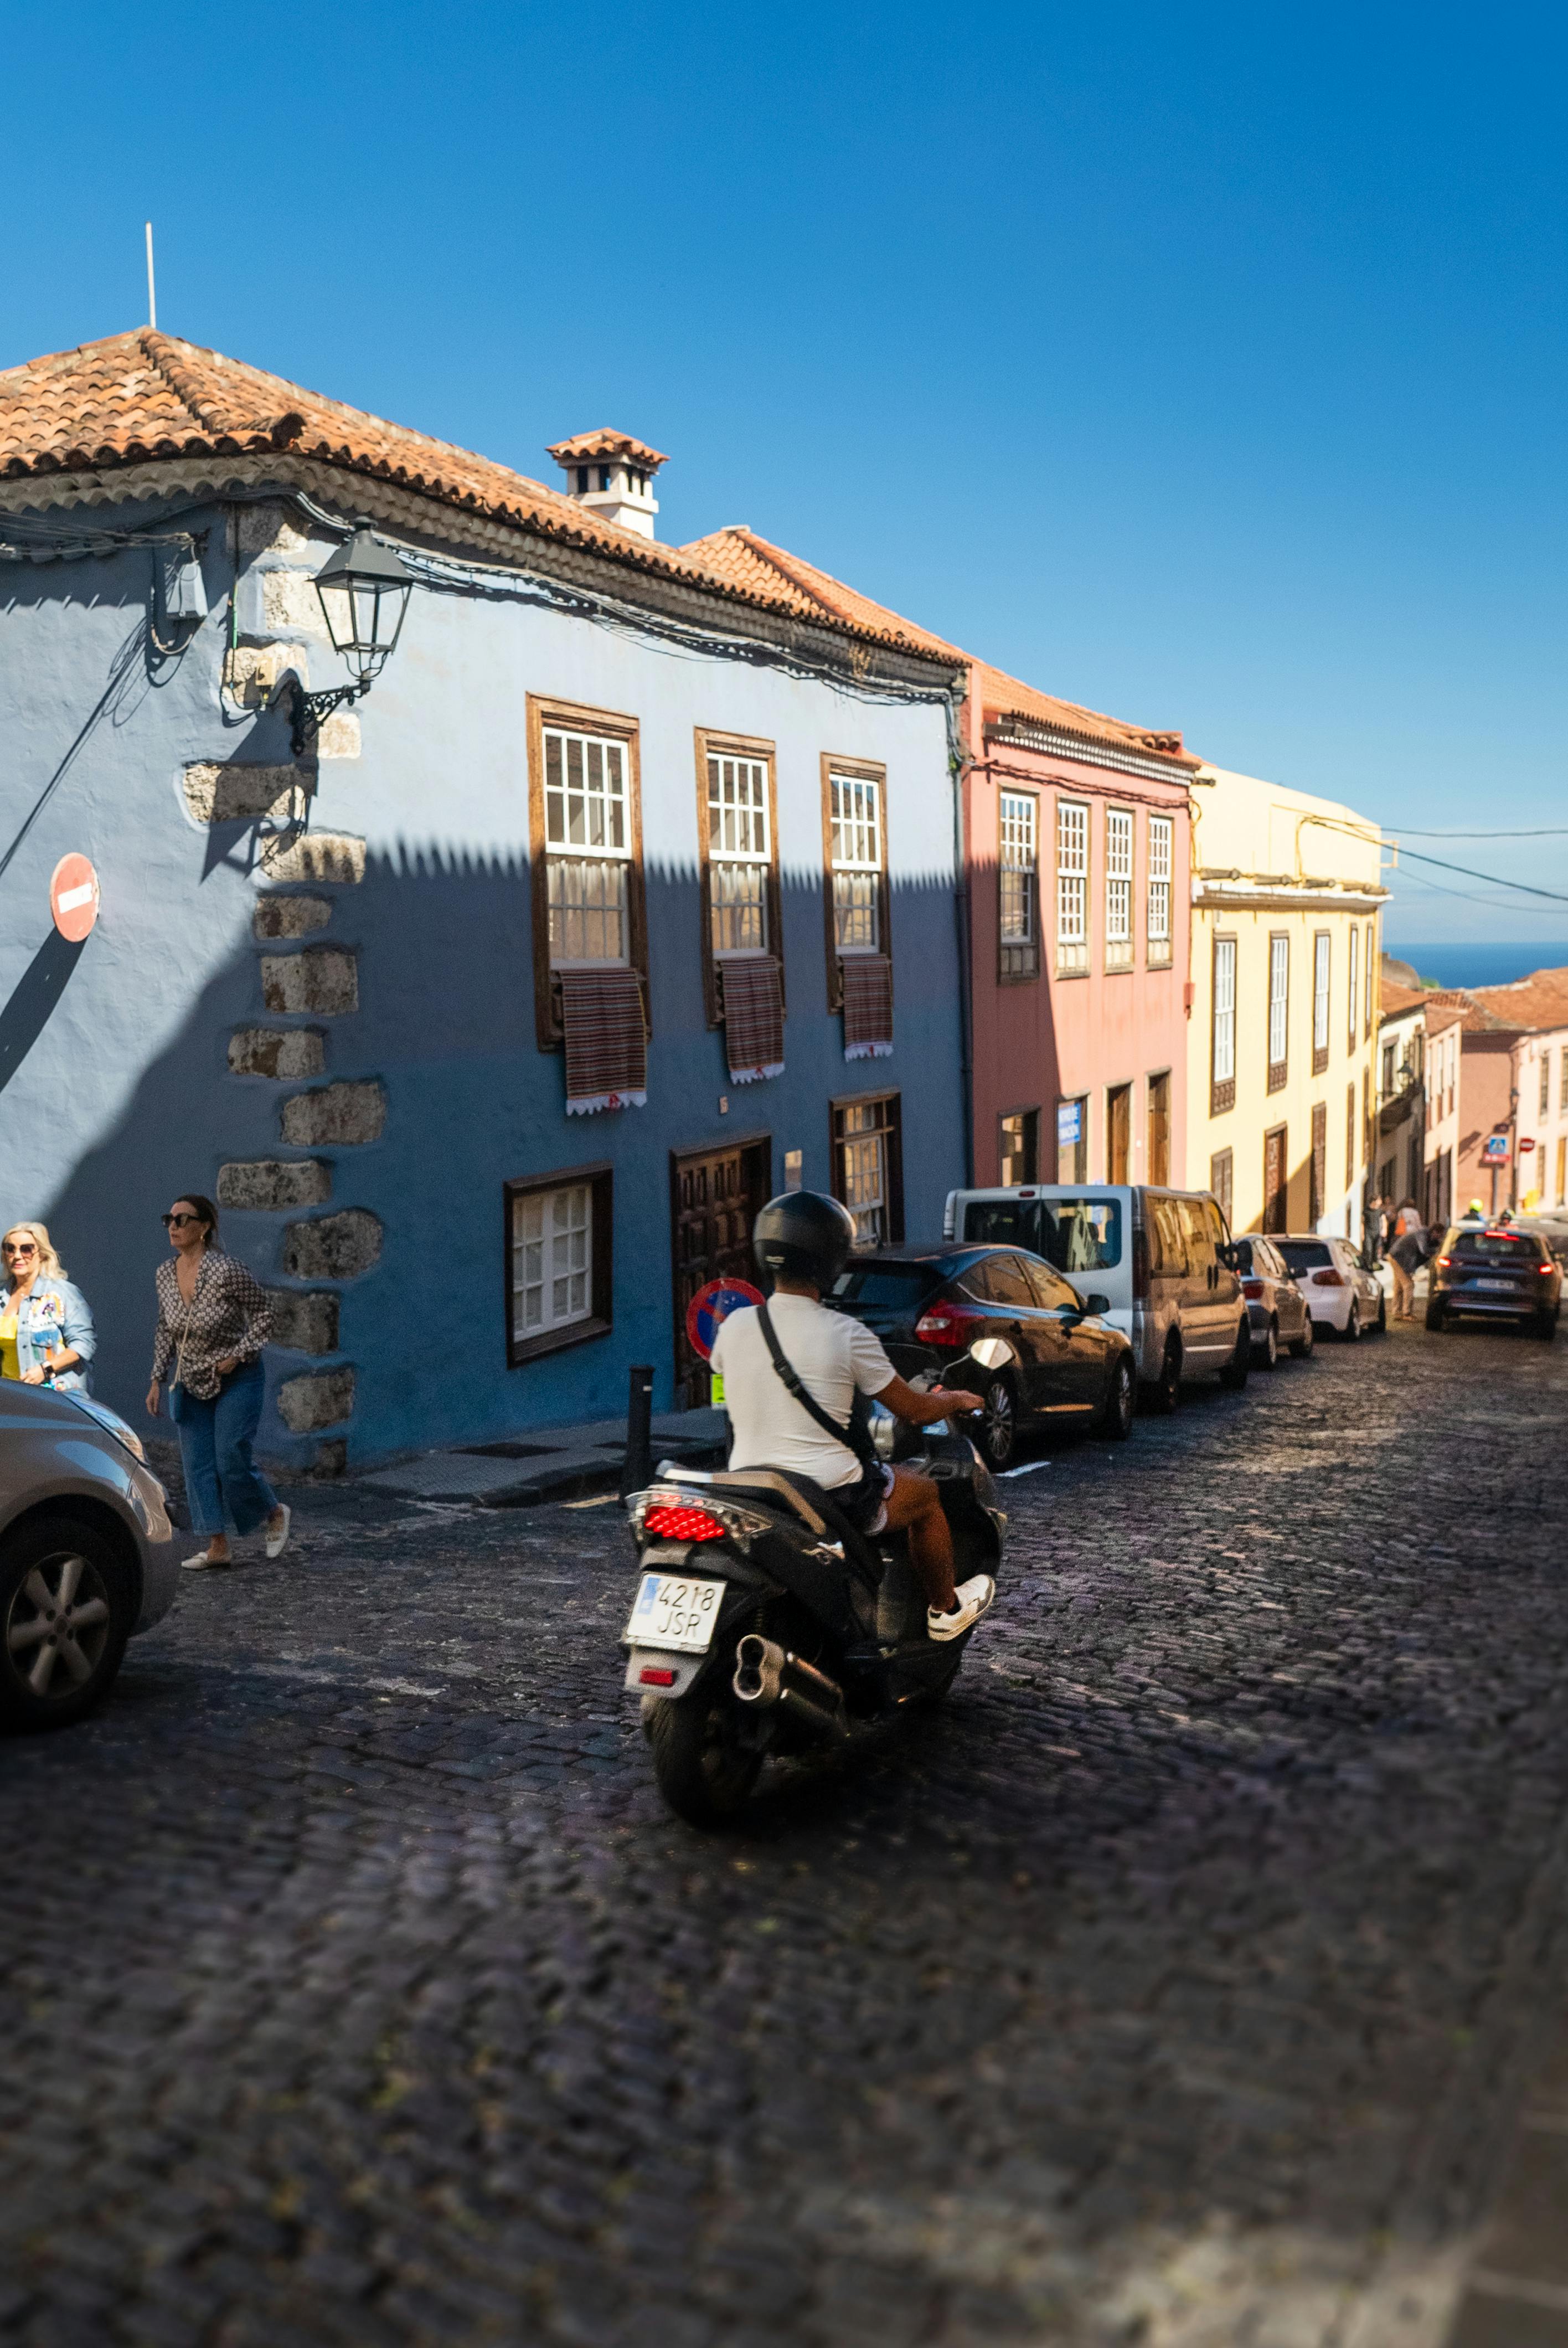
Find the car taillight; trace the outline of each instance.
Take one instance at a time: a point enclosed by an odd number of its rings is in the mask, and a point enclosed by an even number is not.
[[[1445,1269],[1450,1266],[1453,1259],[1449,1255],[1445,1254],[1437,1257],[1437,1265],[1439,1269]]]
[[[1550,1262],[1542,1262],[1537,1267],[1538,1272],[1543,1275],[1550,1274],[1554,1268],[1553,1264]]]
[[[1318,1270],[1312,1276],[1317,1284],[1332,1287],[1342,1287],[1348,1284],[1344,1275],[1335,1269]]]
[[[1138,1302],[1146,1301],[1150,1294],[1150,1250],[1147,1231],[1142,1228],[1135,1228],[1132,1238],[1132,1277],[1133,1300]]]
[[[951,1302],[942,1301],[923,1314],[916,1324],[915,1334],[916,1340],[942,1349],[967,1350],[974,1334],[983,1323],[984,1316]]]
[[[649,1509],[643,1520],[644,1535],[678,1541],[702,1541],[724,1538],[727,1529],[722,1521],[702,1508],[687,1505],[658,1504]]]
[[[1265,1292],[1264,1284],[1261,1280],[1249,1278],[1242,1282],[1242,1293],[1249,1300],[1261,1300]]]

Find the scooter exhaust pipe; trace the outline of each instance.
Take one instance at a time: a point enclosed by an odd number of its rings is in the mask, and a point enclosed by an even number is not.
[[[842,1690],[826,1674],[758,1633],[746,1634],[738,1643],[733,1688],[739,1702],[762,1707],[777,1704],[810,1733],[824,1739],[844,1738],[849,1732]]]

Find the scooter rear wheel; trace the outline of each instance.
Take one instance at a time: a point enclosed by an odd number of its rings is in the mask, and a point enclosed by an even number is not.
[[[714,1828],[736,1818],[747,1806],[761,1773],[764,1755],[740,1741],[734,1706],[719,1681],[676,1701],[660,1701],[649,1726],[655,1777],[666,1804],[694,1828]]]

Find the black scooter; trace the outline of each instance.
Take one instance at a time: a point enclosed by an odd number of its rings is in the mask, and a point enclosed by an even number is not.
[[[846,1743],[858,1728],[886,1719],[917,1700],[939,1698],[957,1675],[971,1632],[944,1643],[927,1637],[926,1602],[900,1532],[870,1539],[856,1532],[811,1478],[774,1469],[699,1471],[662,1461],[651,1484],[626,1497],[641,1574],[623,1642],[629,1652],[624,1686],[639,1693],[658,1785],[671,1808],[692,1824],[708,1828],[737,1817],[750,1800],[767,1759]],[[954,1541],[956,1580],[1000,1571],[1007,1520],[989,1472],[971,1441],[943,1420],[916,1430],[880,1415],[874,1429],[878,1449],[935,1479]],[[970,1351],[982,1368],[994,1371],[1013,1358],[1006,1340],[982,1337]]]

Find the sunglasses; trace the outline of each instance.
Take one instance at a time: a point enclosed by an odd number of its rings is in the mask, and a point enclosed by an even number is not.
[[[187,1224],[194,1222],[200,1223],[204,1219],[193,1213],[164,1213],[160,1219],[165,1227],[169,1229],[180,1228]]]
[[[36,1246],[33,1242],[16,1243],[6,1241],[0,1244],[0,1252],[9,1255],[28,1256],[37,1253]]]

